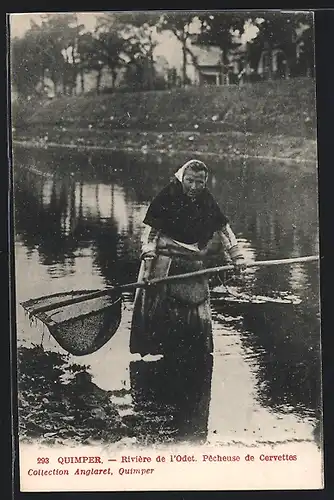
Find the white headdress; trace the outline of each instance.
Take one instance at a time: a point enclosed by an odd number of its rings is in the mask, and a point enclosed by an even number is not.
[[[193,163],[203,163],[196,160],[192,159],[190,160],[189,160],[177,170],[178,171],[174,174],[177,179],[181,182],[182,182],[184,173],[186,169],[186,168],[190,167]]]

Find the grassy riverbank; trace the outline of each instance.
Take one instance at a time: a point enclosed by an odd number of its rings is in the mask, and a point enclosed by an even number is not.
[[[275,81],[242,86],[194,88],[155,92],[131,93],[117,93],[105,95],[59,98],[37,106],[34,110],[22,107],[13,110],[14,139],[46,147],[50,143],[75,147],[99,147],[103,148],[169,152],[180,151],[203,154],[227,154],[233,156],[269,157],[305,161],[316,161],[316,119],[314,81],[306,78],[281,82]]]

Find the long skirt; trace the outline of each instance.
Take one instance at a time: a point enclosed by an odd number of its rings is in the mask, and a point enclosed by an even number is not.
[[[180,355],[194,358],[207,355],[213,351],[212,326],[210,300],[208,281],[205,275],[163,284],[153,285],[145,289],[137,289],[135,297],[130,340],[130,353],[138,353],[142,356],[149,354],[153,355],[176,356]],[[152,263],[148,279],[158,278],[195,271],[203,268],[203,262],[198,260],[190,260],[186,257],[159,255]],[[137,281],[141,281],[144,273],[144,263],[142,262]]]

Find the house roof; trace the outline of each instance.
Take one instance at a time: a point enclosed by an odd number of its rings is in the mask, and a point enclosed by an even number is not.
[[[220,65],[221,61],[222,50],[218,47],[214,46],[201,46],[193,44],[190,49],[194,55],[197,59],[198,66],[215,66]],[[231,61],[243,55],[246,47],[239,45],[229,51],[228,55],[228,59]]]
[[[221,56],[221,50],[217,47],[211,46],[213,47],[209,47],[194,45],[192,45],[190,50],[191,50],[193,54],[197,59],[197,64],[200,66],[215,66],[220,64]]]

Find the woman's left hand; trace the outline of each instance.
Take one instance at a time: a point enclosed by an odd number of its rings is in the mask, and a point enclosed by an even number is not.
[[[235,273],[238,275],[239,275],[243,274],[246,270],[247,267],[245,261],[242,259],[237,259],[233,264]]]
[[[206,248],[199,250],[197,254],[196,254],[200,260],[204,260],[207,256],[208,253]]]

